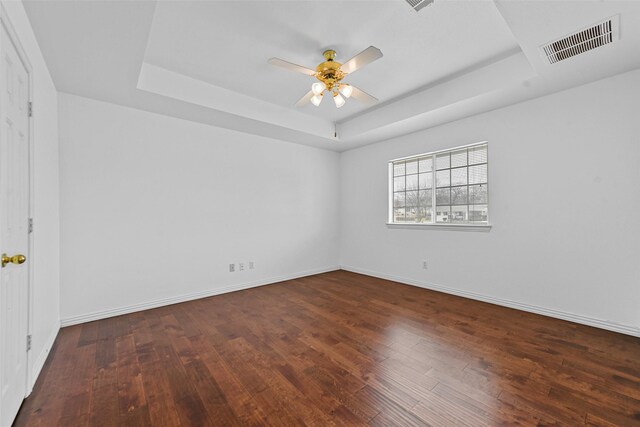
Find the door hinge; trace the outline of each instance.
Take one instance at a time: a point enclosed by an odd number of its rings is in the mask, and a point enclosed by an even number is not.
[[[32,233],[34,228],[33,222],[33,218],[29,218],[28,221],[28,233]]]
[[[32,342],[32,335],[27,335],[27,351],[29,351],[31,350]]]
[[[33,105],[31,101],[29,102],[28,103],[28,116],[31,117],[33,116]]]

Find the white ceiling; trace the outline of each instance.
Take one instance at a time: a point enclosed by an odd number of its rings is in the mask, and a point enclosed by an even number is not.
[[[359,1],[93,1],[25,0],[26,9],[57,88],[65,92],[260,135],[340,151],[493,109],[640,67],[640,1],[440,0],[416,14],[403,0]],[[308,90],[313,78],[267,65],[266,60],[274,56],[313,68],[322,60],[322,50],[335,48],[342,63],[371,44],[381,49],[384,57],[349,76],[347,80],[380,99],[380,105],[367,108],[352,98],[339,111],[327,100],[318,108],[310,105],[298,110],[292,105]],[[620,17],[620,41],[551,66],[543,62],[538,47],[617,13]]]
[[[315,78],[270,66],[266,61],[271,57],[277,57],[312,68],[324,60],[321,53],[329,47],[338,51],[338,62],[344,62],[370,45],[378,47],[385,54],[382,58],[345,79],[384,102],[492,57],[517,48],[517,43],[492,1],[446,1],[426,13],[416,13],[400,1],[267,1],[161,2],[157,4],[145,57],[146,62],[285,107],[292,107],[309,89]],[[339,121],[367,107],[353,100],[338,110],[331,102],[322,103],[319,108],[309,105],[301,111],[333,121]],[[451,28],[465,28],[464,32],[450,31]]]

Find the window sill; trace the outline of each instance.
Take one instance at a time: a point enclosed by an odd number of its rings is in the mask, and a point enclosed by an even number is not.
[[[399,229],[428,229],[447,230],[464,231],[487,232],[491,231],[492,225],[488,224],[432,224],[410,223],[386,223],[388,228]]]

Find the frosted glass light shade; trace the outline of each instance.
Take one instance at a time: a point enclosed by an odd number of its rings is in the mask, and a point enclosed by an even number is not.
[[[339,94],[335,94],[333,99],[337,108],[338,108],[342,107],[345,103],[345,99]]]
[[[319,106],[323,98],[322,94],[316,94],[310,99],[311,103],[317,107]]]
[[[312,91],[315,95],[319,95],[324,91],[326,87],[325,87],[324,83],[320,82],[317,82],[312,84]]]
[[[349,98],[352,94],[353,92],[353,88],[349,85],[343,85],[342,87],[341,85],[340,91],[345,98]]]

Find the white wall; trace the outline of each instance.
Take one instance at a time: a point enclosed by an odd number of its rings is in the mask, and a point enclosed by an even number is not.
[[[345,268],[432,288],[445,287],[447,291],[510,305],[640,335],[640,139],[640,70],[625,74],[545,97],[343,153],[341,159],[341,263]],[[490,216],[493,227],[489,233],[416,229],[387,229],[387,162],[391,159],[483,141],[489,141]],[[422,259],[428,260],[428,270],[422,270]]]
[[[581,87],[340,154],[244,134],[60,93],[61,239],[62,319],[68,324],[188,298],[201,296],[343,266],[349,269],[640,335],[640,262],[640,223],[635,219],[640,211],[639,122],[640,101],[639,70]],[[394,158],[482,141],[489,140],[491,217],[493,228],[489,233],[387,228],[387,161]],[[255,261],[257,269],[228,273],[228,263]],[[429,270],[422,270],[422,259],[428,260]]]
[[[30,322],[29,330],[32,335],[32,349],[29,355],[29,364],[30,386],[32,386],[44,362],[60,326],[59,297],[59,189],[58,166],[58,126],[57,93],[21,2],[11,1],[2,4],[13,27],[32,66],[34,116],[33,121],[33,144],[34,150],[32,154],[33,170],[33,215],[35,227],[31,257],[33,268]]]
[[[68,324],[187,297],[195,297],[251,285],[338,268],[338,217],[339,161],[337,153],[240,133],[61,93],[59,97],[60,119],[61,241],[61,307],[63,323]],[[228,272],[228,263],[245,262],[245,271]],[[255,270],[246,270],[248,261],[255,261]]]

